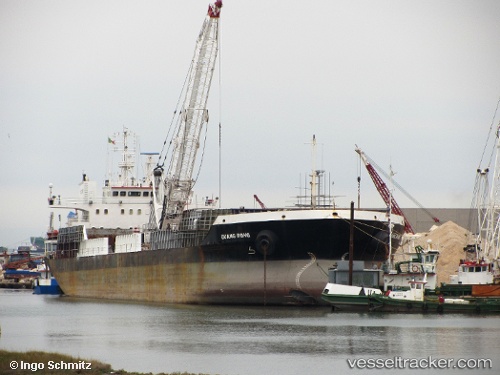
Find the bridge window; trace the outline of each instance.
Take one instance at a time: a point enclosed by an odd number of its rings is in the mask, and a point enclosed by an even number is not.
[[[144,197],[148,197],[149,195],[149,191],[144,191],[143,194]]]
[[[140,196],[140,191],[129,191],[128,194],[128,196],[132,196],[137,197],[135,196]]]
[[[120,196],[126,196],[126,191],[120,191]]]
[[[99,215],[100,214],[100,210],[98,209],[95,210],[96,215]]]
[[[108,214],[108,210],[106,207],[104,210],[104,214],[107,215]]]

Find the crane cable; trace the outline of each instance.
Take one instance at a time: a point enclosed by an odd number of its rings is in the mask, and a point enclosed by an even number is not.
[[[189,68],[184,80],[184,82],[176,104],[172,117],[168,130],[167,134],[163,143],[161,151],[159,155],[157,166],[162,168],[165,164],[166,159],[169,152],[172,144],[172,140],[170,137],[171,130],[175,128],[173,125],[179,110],[180,103],[182,98],[184,97],[186,85],[191,74],[193,68],[194,62],[194,57],[193,57]],[[170,141],[163,157],[163,161],[161,162],[162,155],[165,149],[166,143],[170,139]]]
[[[468,221],[468,225],[469,229],[473,232],[478,228],[472,228],[474,224],[475,220],[474,215],[472,211],[480,207],[477,207],[478,203],[478,196],[480,193],[481,177],[485,175],[488,171],[492,163],[494,156],[495,151],[495,147],[492,147],[491,152],[488,163],[488,167],[483,170],[481,167],[485,154],[490,142],[491,135],[494,131],[494,126],[497,115],[498,110],[500,106],[500,98],[499,98],[490,124],[490,128],[488,134],[479,163],[477,169],[476,177],[474,185],[473,196],[471,201],[470,210]],[[487,193],[488,186],[485,186],[483,193],[485,196]],[[485,201],[486,197],[483,196],[482,200]],[[477,225],[480,226],[483,224],[478,222]],[[498,137],[497,132],[494,136]]]
[[[202,152],[196,174],[196,177],[192,180],[193,182],[191,189],[193,189],[197,181],[201,171],[204,159],[205,153],[206,145],[208,130],[208,120],[209,122],[208,109],[207,114],[205,128],[205,133],[203,143]],[[214,59],[217,59],[217,54],[219,58],[219,88],[220,86],[220,63],[221,59],[220,50],[220,37],[219,39],[220,31],[220,20],[219,18],[217,28],[217,53]],[[220,88],[219,90],[219,109],[220,107]],[[220,127],[220,121],[219,123],[219,129]]]
[[[491,123],[487,139],[481,157],[478,167],[478,169],[480,169],[486,150],[488,146],[490,137],[493,131],[493,128],[497,114],[498,109],[500,105],[500,97],[497,103]],[[493,150],[490,156],[490,160],[489,161],[488,166],[490,166],[493,158],[494,152],[494,147]]]
[[[403,193],[411,200],[421,209],[432,218],[435,222],[439,222],[439,219],[436,217],[409,193],[398,183],[392,178],[374,161],[365,153],[364,154],[365,156],[372,166],[385,176],[387,179],[391,179],[393,184]]]

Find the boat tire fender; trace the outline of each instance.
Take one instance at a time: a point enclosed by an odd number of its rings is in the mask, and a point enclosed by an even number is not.
[[[256,249],[260,254],[265,255],[263,254],[269,255],[274,253],[278,239],[275,233],[269,230],[263,230],[258,233],[256,238],[255,245]]]

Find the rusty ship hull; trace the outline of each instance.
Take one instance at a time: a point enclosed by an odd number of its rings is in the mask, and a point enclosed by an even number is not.
[[[71,296],[135,301],[190,304],[269,304],[278,305],[296,303],[315,304],[326,279],[324,272],[334,262],[330,260],[316,260],[317,264],[311,264],[313,259],[272,261],[266,262],[203,262],[203,256],[200,250],[177,249],[153,251],[146,253],[133,253],[102,256],[92,258],[54,259],[50,261],[51,269],[57,269],[56,277],[65,294]],[[183,261],[187,257],[193,258],[190,262]]]

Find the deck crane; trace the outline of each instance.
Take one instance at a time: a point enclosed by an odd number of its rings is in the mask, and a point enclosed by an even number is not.
[[[371,162],[363,151],[356,145],[355,151],[359,154],[365,166],[377,189],[380,194],[386,205],[391,205],[392,209],[392,212],[403,217],[405,221],[405,232],[407,233],[414,234],[415,232],[409,221],[406,217],[401,209],[390,192],[387,186],[376,171],[374,167]]]
[[[181,214],[187,205],[195,181],[192,176],[197,153],[200,143],[200,136],[202,129],[208,122],[207,102],[218,51],[218,41],[219,19],[222,1],[217,1],[209,6],[208,12],[197,39],[194,54],[184,87],[179,97],[183,97],[182,106],[174,112],[174,118],[171,123],[176,124],[172,133],[172,138],[168,143],[168,150],[164,156],[164,161],[170,151],[170,163],[166,172],[163,168],[163,163],[160,163],[163,151],[160,155],[158,164],[154,171],[154,195],[153,204],[155,225],[160,229],[170,228],[175,229],[179,222]],[[163,147],[167,144],[166,140]]]
[[[260,206],[263,209],[267,209],[267,207],[265,205],[256,194],[254,194],[254,198]]]
[[[400,191],[404,194],[411,200],[430,217],[431,217],[434,222],[436,223],[440,223],[440,220],[435,216],[419,202],[399,184],[395,181],[393,181],[393,183],[398,189]],[[365,154],[364,154],[368,162],[379,172],[384,175],[385,178],[390,179],[390,175],[386,172],[369,157]]]

